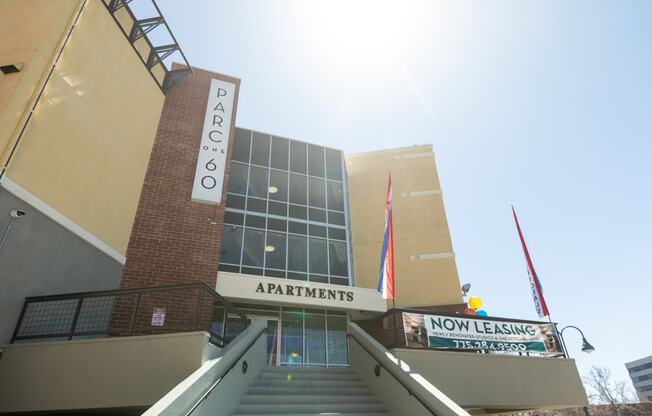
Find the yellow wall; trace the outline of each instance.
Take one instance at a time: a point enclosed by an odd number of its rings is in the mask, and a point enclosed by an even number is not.
[[[455,261],[438,178],[431,145],[427,145],[346,156],[349,184],[354,272],[356,286],[377,288],[380,256],[384,226],[384,211],[388,174],[392,174],[393,190],[393,207],[395,263],[397,306],[418,306],[462,303],[462,299]],[[413,192],[424,192],[431,194],[419,195]]]
[[[0,65],[23,64],[21,72],[4,75],[0,73],[0,168],[4,167],[23,119],[34,100],[52,62],[59,43],[67,27],[71,23],[77,9],[81,4],[80,0],[0,0]]]
[[[121,254],[125,254],[163,102],[164,96],[104,6],[100,1],[90,0],[86,5],[36,108],[31,120],[7,169],[7,177]],[[25,2],[17,1],[9,2],[15,9],[20,9],[15,3],[41,6],[50,0]],[[69,6],[78,2],[61,0],[57,2]],[[50,23],[61,25],[66,19],[58,19]],[[47,33],[65,33],[60,27]],[[14,100],[24,101],[24,96],[15,96]],[[39,7],[31,7],[31,13]]]

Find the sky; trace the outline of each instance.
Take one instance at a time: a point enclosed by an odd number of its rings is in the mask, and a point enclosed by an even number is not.
[[[471,295],[483,298],[485,311],[494,316],[537,319],[530,294],[524,259],[509,207],[514,204],[554,321],[580,327],[597,350],[590,355],[580,352],[581,337],[570,329],[563,334],[582,374],[592,365],[607,366],[619,380],[628,380],[624,363],[652,354],[651,311],[652,277],[648,266],[652,245],[652,3],[648,1],[452,1],[231,0],[157,1],[191,65],[232,75],[242,79],[237,118],[239,126],[339,148],[350,153],[422,144],[433,144],[461,282],[472,283]]]

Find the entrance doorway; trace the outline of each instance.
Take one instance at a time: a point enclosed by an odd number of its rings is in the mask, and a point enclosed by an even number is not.
[[[266,316],[249,316],[247,319],[250,325],[251,324],[259,320],[267,320],[267,337],[266,360],[267,365],[272,366],[278,366],[280,361],[279,359],[280,350],[279,346],[280,336],[280,327],[278,318]]]

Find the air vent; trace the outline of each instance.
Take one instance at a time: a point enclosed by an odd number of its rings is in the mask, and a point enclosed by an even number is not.
[[[13,65],[6,65],[0,66],[0,71],[4,74],[10,74],[19,72],[22,68],[22,64],[15,64]]]

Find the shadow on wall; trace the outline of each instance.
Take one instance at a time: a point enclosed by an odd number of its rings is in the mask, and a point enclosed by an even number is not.
[[[33,296],[97,290],[117,289],[123,265],[113,259],[5,190],[0,187],[0,240],[12,222],[0,250],[0,344],[9,342],[20,314],[25,297]],[[11,212],[16,209],[23,211],[25,215],[12,219]]]

